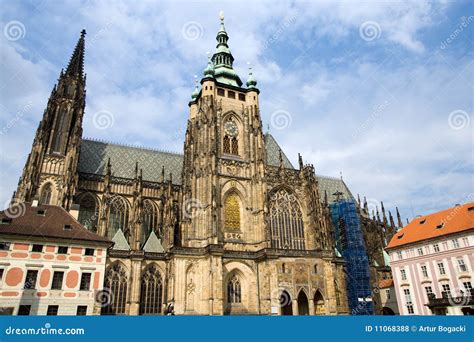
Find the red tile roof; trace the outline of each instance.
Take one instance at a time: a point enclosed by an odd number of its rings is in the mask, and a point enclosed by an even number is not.
[[[394,235],[387,247],[389,249],[425,240],[474,229],[474,201],[463,205],[459,205],[442,211],[425,216],[416,218]]]
[[[5,234],[10,234],[33,237],[48,238],[58,238],[63,240],[96,242],[102,244],[113,243],[108,239],[98,235],[90,231],[86,228],[70,215],[67,211],[60,207],[49,205],[39,205],[35,208],[29,203],[18,203],[6,210],[0,211],[0,235]],[[69,229],[64,229],[67,224]]]

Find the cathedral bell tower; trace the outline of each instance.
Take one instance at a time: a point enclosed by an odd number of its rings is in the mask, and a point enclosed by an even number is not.
[[[229,248],[256,250],[266,246],[266,236],[264,230],[264,199],[266,187],[263,181],[265,169],[265,149],[259,107],[257,83],[250,68],[249,78],[245,86],[233,68],[234,59],[228,45],[229,37],[224,26],[224,18],[222,13],[220,27],[216,38],[217,42],[216,51],[209,59],[200,83],[201,87],[197,84],[189,104],[190,109],[184,147],[183,186],[183,207],[181,220],[182,242],[184,246],[195,247],[217,244]]]
[[[61,206],[68,210],[71,205],[77,182],[77,176],[76,172],[82,135],[82,123],[85,106],[85,90],[86,78],[84,71],[85,29],[83,30],[65,71],[61,70],[58,82],[53,88],[41,121],[38,126],[33,144],[16,191],[13,197],[14,201],[31,201],[35,199],[39,200],[41,204],[49,204]]]

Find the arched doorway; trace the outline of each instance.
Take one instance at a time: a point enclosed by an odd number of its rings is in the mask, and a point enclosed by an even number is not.
[[[309,315],[309,308],[308,299],[304,291],[300,291],[300,292],[297,299],[298,305],[298,315]]]
[[[317,315],[325,315],[325,304],[324,299],[322,295],[319,290],[317,290],[314,296],[314,314]]]
[[[287,291],[283,291],[280,296],[279,300],[280,304],[281,315],[293,315],[292,302],[291,297]]]
[[[383,307],[382,310],[382,315],[395,315],[394,311],[390,308],[387,307]]]

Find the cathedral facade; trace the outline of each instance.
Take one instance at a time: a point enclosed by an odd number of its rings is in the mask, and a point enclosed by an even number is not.
[[[235,314],[328,315],[349,314],[346,289],[345,261],[337,252],[328,204],[341,195],[352,199],[352,195],[342,179],[317,176],[313,165],[304,165],[300,155],[298,166],[294,167],[271,135],[263,132],[259,106],[260,93],[251,71],[245,86],[233,68],[233,58],[228,45],[228,37],[222,17],[217,37],[216,51],[209,60],[200,83],[192,94],[182,154],[120,145],[82,138],[82,123],[86,101],[84,66],[85,34],[83,30],[66,70],[62,71],[57,84],[53,89],[14,196],[14,201],[29,202],[34,200],[63,207],[78,218],[82,225],[115,242],[108,254],[101,314],[161,314],[172,304],[175,314],[210,315]],[[379,263],[386,238],[376,230],[373,240]],[[366,215],[368,222],[377,222]]]

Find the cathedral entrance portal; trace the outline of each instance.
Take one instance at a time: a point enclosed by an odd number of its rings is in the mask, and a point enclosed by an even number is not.
[[[284,291],[283,291],[279,299],[280,303],[281,315],[293,315],[292,302],[291,297],[288,292]]]
[[[308,299],[304,291],[300,291],[297,301],[298,303],[298,315],[309,315],[309,308]]]

